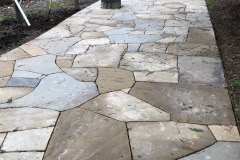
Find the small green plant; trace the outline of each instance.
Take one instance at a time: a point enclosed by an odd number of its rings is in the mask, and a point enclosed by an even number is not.
[[[230,80],[229,81],[230,90],[232,91],[238,88],[240,88],[240,78],[236,78],[238,77],[234,78]]]
[[[197,132],[205,132],[201,129],[197,128],[188,128],[192,131]]]

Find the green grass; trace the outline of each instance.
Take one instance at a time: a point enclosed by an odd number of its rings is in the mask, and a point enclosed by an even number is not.
[[[216,0],[205,0],[208,7],[210,7],[216,3]]]

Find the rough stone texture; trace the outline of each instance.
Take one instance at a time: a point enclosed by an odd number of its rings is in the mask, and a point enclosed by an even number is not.
[[[0,123],[0,132],[5,132],[22,130],[33,129],[45,127],[54,126],[58,117],[59,112],[44,109],[30,108],[12,108],[8,109],[1,109],[0,112],[0,118],[1,116]]]
[[[111,45],[103,45],[91,46],[87,52],[85,54],[79,55],[75,58],[73,65],[73,67],[117,67],[119,63],[121,57],[124,53],[127,48],[127,45],[121,44],[115,44]]]
[[[27,78],[17,77],[13,77],[8,81],[7,86],[10,87],[35,87],[39,84],[40,80],[35,78]]]
[[[39,39],[52,39],[61,37],[62,38],[66,38],[70,36],[71,34],[71,32],[69,31],[67,26],[59,25],[57,26],[56,26],[48,31],[44,33],[38,37],[36,38]]]
[[[108,38],[96,38],[94,39],[85,39],[78,42],[78,44],[87,45],[87,44],[92,45],[98,45],[109,44],[110,42]]]
[[[43,108],[62,111],[76,107],[98,95],[98,93],[96,85],[92,82],[80,82],[71,77],[64,73],[56,73],[58,74],[53,74],[43,78],[38,86],[33,92],[22,98],[14,101],[12,103],[0,105],[0,109],[2,107],[20,107],[24,106],[33,107]],[[3,97],[1,96],[0,96],[1,99]],[[6,98],[3,99],[6,100]]]
[[[3,144],[2,150],[7,151],[43,151],[45,150],[49,139],[53,130],[53,126],[48,128],[37,129],[21,131],[13,132],[8,133],[5,140]]]
[[[45,152],[11,152],[9,153],[1,153],[0,156],[0,160],[42,160],[44,153]]]
[[[5,87],[7,84],[10,78],[11,77],[1,77],[0,80],[0,87]]]
[[[132,72],[117,68],[99,68],[98,71],[98,77],[96,82],[100,93],[104,93],[112,91],[120,90],[126,88],[132,87],[132,86],[134,83],[134,77]]]
[[[154,107],[153,106],[142,101],[132,96],[120,91],[116,91],[118,92],[112,92],[105,94],[103,94],[88,102],[81,106],[81,108],[98,113],[117,120],[126,122],[133,121],[166,121],[170,120],[170,114],[163,111]]]
[[[84,32],[81,34],[81,38],[84,39],[95,39],[100,38],[104,38],[107,36],[102,32]]]
[[[11,76],[13,72],[15,61],[0,61],[0,69],[1,67],[0,73],[0,77],[4,77]]]
[[[187,42],[192,43],[197,43],[209,45],[216,45],[215,36],[214,32],[212,28],[189,28],[189,30]]]
[[[135,24],[135,28],[136,30],[151,31],[158,31],[163,29],[164,25],[164,20],[150,20],[136,19],[135,22],[136,26]]]
[[[14,49],[10,51],[5,54],[0,55],[0,60],[17,60],[27,58],[32,56],[29,54],[28,54],[21,49],[19,48],[15,48],[17,49]]]
[[[70,55],[83,54],[86,52],[89,47],[89,45],[87,44],[81,44],[77,43],[71,47],[67,50],[66,55],[69,55],[70,53]]]
[[[178,64],[180,76],[179,80],[181,83],[196,84],[212,85],[216,86],[225,87],[226,85],[223,71],[220,58],[201,57],[189,56],[179,56],[178,59]]]
[[[128,44],[128,50],[126,51],[131,52],[138,52],[140,47],[140,44]]]
[[[104,9],[119,9],[121,6],[121,0],[109,0],[111,1],[107,0],[101,0],[101,7]]]
[[[61,67],[62,68],[72,67],[73,62],[75,57],[75,55],[67,55],[63,56],[57,56],[56,62],[57,66]]]
[[[96,68],[62,68],[63,71],[71,76],[77,80],[82,81],[90,81],[94,82],[96,80],[98,73]]]
[[[240,156],[240,143],[232,142],[217,142],[217,143],[205,149],[194,154],[181,159],[180,160],[217,160],[238,160]]]
[[[13,76],[12,74],[12,78],[25,78],[40,79],[44,77],[44,75],[42,74],[36,73],[29,71],[14,71]]]
[[[137,18],[134,13],[135,12],[127,12],[123,13],[115,13],[112,17],[112,19],[123,21],[127,21],[134,20]]]
[[[209,127],[216,139],[216,140],[221,141],[240,141],[240,136],[238,131],[237,126],[222,126],[214,125],[210,125]]]
[[[124,159],[131,159],[130,147],[128,141],[127,130],[125,124],[103,116],[90,112],[82,110],[78,108],[68,111],[62,113],[59,119],[53,135],[51,139],[45,155],[44,160],[52,160],[56,158],[60,160],[73,159],[84,159],[88,160],[93,159],[100,159],[104,160],[111,159],[117,160]]]
[[[3,103],[10,102],[15,99],[22,97],[28,94],[33,91],[33,88],[19,87],[7,87],[5,88],[0,88],[0,103]]]
[[[185,122],[201,124],[224,125],[235,125],[235,119],[233,113],[232,108],[227,89],[210,86],[185,85],[181,84],[165,83],[155,83],[141,82],[137,82],[130,91],[130,95],[132,95],[156,107],[163,109],[167,111],[171,114],[171,119],[177,122]]]
[[[18,48],[20,48],[27,53],[33,56],[36,56],[43,55],[47,54],[47,52],[41,48],[33,44],[29,43],[26,43],[22,45]]]
[[[206,126],[200,125],[172,122],[144,122],[140,123],[132,122],[127,125],[129,132],[130,143],[132,149],[133,159],[149,160],[160,159],[169,160],[176,159],[189,154],[195,152],[213,144],[215,140],[211,133]],[[197,132],[190,130],[195,128],[203,132]]]
[[[165,53],[166,51],[167,46],[166,44],[156,43],[145,43],[143,44],[142,44],[139,51],[142,52],[157,52],[158,54]]]
[[[6,134],[7,133],[0,133],[0,146],[2,146],[2,144],[5,138]]]

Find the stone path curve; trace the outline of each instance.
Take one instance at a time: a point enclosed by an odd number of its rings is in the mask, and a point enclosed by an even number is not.
[[[74,160],[160,160],[172,160],[176,159],[191,160],[209,159],[214,160],[240,160],[240,139],[225,81],[220,58],[208,12],[204,0],[122,0],[122,8],[115,10],[101,9],[98,2],[82,10],[64,21],[52,29],[33,40],[5,54],[0,56],[0,160]]]

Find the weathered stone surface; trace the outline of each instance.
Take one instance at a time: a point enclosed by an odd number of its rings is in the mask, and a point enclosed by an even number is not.
[[[38,37],[36,38],[39,39],[52,39],[61,37],[62,38],[66,38],[70,36],[71,34],[70,30],[66,27],[68,26],[59,25],[57,26],[56,26],[48,31],[44,33]]]
[[[57,159],[61,160],[72,159],[84,159],[88,160],[93,159],[100,159],[104,160],[111,159],[118,160],[127,159],[131,159],[131,155],[128,140],[127,132],[125,124],[103,116],[90,112],[82,110],[78,108],[68,111],[62,113],[59,119],[56,127],[48,147],[45,155],[44,160],[50,160]]]
[[[96,68],[62,68],[63,71],[71,76],[76,79],[80,81],[90,81],[94,82],[96,80],[98,73]]]
[[[1,77],[0,80],[0,87],[5,87],[7,84],[10,78],[9,76],[7,77]]]
[[[116,91],[118,92],[112,92],[105,94],[103,94],[88,102],[81,106],[81,108],[98,113],[117,120],[126,122],[133,121],[166,121],[170,120],[170,114],[162,110],[156,108],[149,104],[145,103],[145,102],[125,93],[120,91]]]
[[[11,76],[13,72],[15,61],[0,61],[0,69],[1,67],[0,73],[0,77],[4,77]]]
[[[46,148],[50,137],[53,130],[53,127],[47,127],[49,128],[45,128],[28,130],[13,132],[8,133],[5,140],[3,144],[2,150],[7,151],[44,151]]]
[[[29,71],[14,71],[12,77],[12,78],[15,77],[27,78],[40,79],[44,77],[44,75],[42,74],[36,73]]]
[[[5,88],[0,88],[0,103],[3,103],[10,102],[15,99],[22,97],[28,94],[33,91],[33,88],[19,87],[7,87]]]
[[[72,67],[73,62],[76,55],[65,55],[63,56],[57,56],[56,61],[57,66],[61,67],[62,68]]]
[[[213,160],[235,160],[239,159],[240,155],[240,143],[232,142],[218,142],[213,145],[203,150],[189,156],[185,157],[179,160],[198,160],[202,159]]]
[[[46,51],[39,47],[31,43],[26,43],[22,45],[18,48],[20,48],[27,53],[33,56],[46,55],[47,53]]]
[[[85,44],[81,44],[77,43],[71,47],[67,50],[66,55],[71,55],[82,54],[86,52],[89,47],[89,45]]]
[[[185,85],[181,84],[165,83],[155,83],[141,82],[137,82],[130,91],[130,95],[132,95],[156,107],[163,109],[171,114],[172,120],[179,122],[184,122],[205,124],[220,125],[235,125],[235,119],[233,113],[232,108],[227,89],[210,86]]]
[[[222,86],[222,87],[226,86],[224,75],[220,58],[203,57],[189,56],[179,56],[178,59],[178,65],[179,69],[180,77],[179,81],[182,83],[195,84],[204,84],[218,86]]]
[[[25,59],[19,60],[16,61],[15,67],[15,71],[25,71],[32,72],[40,74],[44,74],[46,75],[55,73],[59,72],[63,72],[59,69],[55,63],[56,56],[54,55],[42,55],[44,56],[39,56]]]
[[[144,52],[157,52],[159,54],[164,53],[166,52],[167,44],[157,43],[146,43],[142,44],[139,51]]]
[[[237,126],[226,126],[210,125],[209,127],[216,139],[216,140],[221,141],[240,141],[240,136],[238,131]]]
[[[5,138],[6,134],[7,133],[0,133],[0,144],[2,147],[2,144]]]
[[[135,24],[135,28],[136,30],[151,31],[156,31],[156,30],[158,31],[163,29],[164,25],[164,20],[150,20],[136,19],[135,22],[136,26]]]
[[[89,22],[92,23],[101,25],[105,26],[104,25],[113,27],[117,25],[117,21],[109,19],[103,19],[95,18],[91,18]]]
[[[131,52],[138,52],[140,47],[140,44],[128,44],[128,50],[126,51]]]
[[[35,87],[39,84],[40,80],[35,78],[27,78],[17,77],[13,77],[8,81],[7,86],[10,87]]]
[[[172,55],[163,54],[159,54],[144,52],[127,52],[124,56],[120,63],[120,68],[123,68],[132,71],[147,71],[151,72],[158,71],[166,70],[174,68],[178,67],[177,66],[177,57]]]
[[[4,104],[0,105],[0,109],[2,107],[20,107],[24,106],[33,107],[43,108],[62,111],[76,107],[98,95],[97,87],[96,87],[95,83],[91,82],[80,82],[71,77],[64,73],[56,73],[58,74],[54,74],[47,76],[41,80],[40,84],[38,86],[34,91],[20,99],[16,100],[11,103]],[[1,99],[3,97],[1,96],[0,96]],[[6,101],[6,98],[3,99]]]
[[[189,28],[189,30],[187,42],[192,43],[197,43],[209,45],[216,45],[215,36],[214,32],[212,28]]]
[[[134,77],[132,72],[117,68],[99,68],[98,71],[98,77],[96,82],[100,93],[104,93],[118,90],[131,87],[134,83]]]
[[[117,13],[112,16],[113,19],[118,20],[127,21],[131,20],[135,20],[137,18],[133,12],[127,12],[123,13]]]
[[[12,108],[8,109],[1,109],[0,112],[0,118],[1,116],[0,123],[0,132],[5,132],[22,130],[33,129],[47,127],[56,125],[55,124],[59,114],[57,111],[53,111],[44,109],[30,108]]]
[[[100,38],[104,38],[107,36],[102,32],[85,32],[81,34],[81,38],[84,39],[95,39]]]
[[[92,45],[98,45],[109,44],[110,42],[111,41],[107,38],[96,38],[94,39],[86,39],[79,41],[79,44],[84,44],[82,45],[86,44],[85,45],[87,44]]]
[[[200,125],[172,122],[147,122],[137,123],[131,122],[127,125],[129,132],[130,143],[132,149],[133,159],[140,159],[147,160],[160,159],[169,160],[176,159],[189,154],[195,152],[213,144],[215,140],[211,133],[206,126]],[[195,129],[201,130],[201,132],[197,132],[193,131]]]
[[[10,51],[5,54],[0,55],[0,60],[15,60],[27,58],[32,56],[29,54],[28,54],[21,49],[19,48],[15,48],[17,49],[14,49]]]
[[[42,160],[44,153],[45,152],[11,152],[9,153],[1,153],[0,156],[0,160]]]
[[[121,44],[113,44],[111,45],[103,45],[91,46],[88,51],[84,54],[78,55],[77,56],[74,61],[73,66],[74,67],[117,67],[119,63],[121,57],[124,53],[127,48],[127,45]]]

